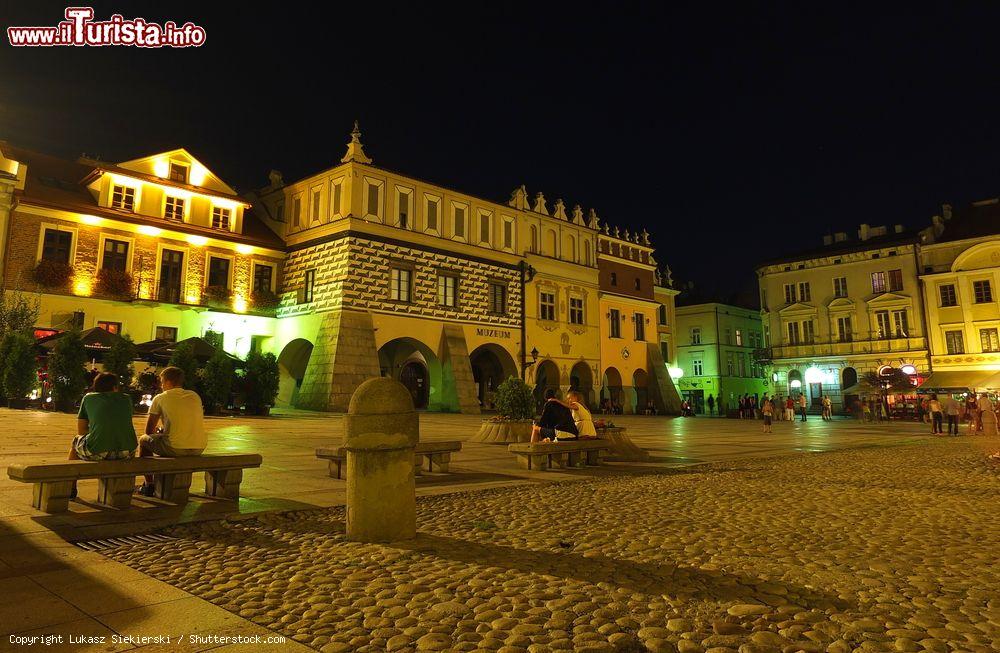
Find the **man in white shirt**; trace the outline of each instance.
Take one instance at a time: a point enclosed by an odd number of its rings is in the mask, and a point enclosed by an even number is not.
[[[162,392],[154,397],[150,406],[144,435],[139,438],[140,456],[147,457],[151,456],[176,457],[201,455],[207,444],[203,421],[203,408],[201,399],[197,393],[183,388],[184,374],[182,369],[170,366],[160,373]],[[154,496],[154,478],[150,475],[145,477],[145,482],[137,491],[144,496]],[[162,427],[158,432],[157,427],[162,419]]]
[[[801,416],[801,422],[807,422],[807,401],[804,392],[799,394],[798,403],[799,407]]]
[[[961,407],[958,401],[952,395],[947,395],[941,403],[948,423],[948,435],[958,435],[958,426]]]

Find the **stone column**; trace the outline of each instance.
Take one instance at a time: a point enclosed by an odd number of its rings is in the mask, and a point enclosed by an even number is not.
[[[345,424],[345,441],[347,474],[347,535],[349,540],[361,542],[388,542],[415,538],[416,532],[414,458],[414,449],[419,437],[418,415],[415,411],[410,394],[402,383],[386,378],[373,378],[361,384],[352,395]]]

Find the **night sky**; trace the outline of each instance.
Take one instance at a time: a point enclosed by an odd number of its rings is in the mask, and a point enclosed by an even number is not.
[[[944,201],[956,204],[1000,195],[1000,40],[996,36],[1000,6],[974,5],[932,13],[873,13],[867,5],[799,3],[778,8],[648,8],[608,3],[603,10],[565,9],[546,14],[541,2],[519,8],[471,3],[466,13],[443,12],[424,2],[364,12],[353,3],[331,3],[325,15],[312,3],[269,3],[275,14],[251,10],[257,3],[96,3],[98,19],[116,12],[157,21],[196,22],[207,29],[207,45],[192,49],[80,48],[16,49],[0,44],[0,139],[60,155],[87,154],[115,162],[182,145],[241,191],[265,185],[270,168],[278,168],[288,181],[329,166],[342,157],[353,119],[360,119],[366,149],[377,165],[502,202],[519,183],[549,199],[596,208],[602,219],[632,229],[646,227],[675,278],[694,281],[700,288],[731,288],[752,279],[756,262],[820,244],[823,233],[856,230],[858,223],[924,225]],[[4,25],[54,24],[62,18],[63,3],[0,2]]]

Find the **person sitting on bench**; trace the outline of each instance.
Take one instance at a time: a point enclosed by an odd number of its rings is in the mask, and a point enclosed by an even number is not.
[[[553,389],[548,389],[546,393],[546,401],[539,419],[533,427],[531,442],[548,442],[562,440],[578,440],[578,432],[571,409],[564,403],[558,400]]]
[[[135,430],[132,421],[132,397],[118,391],[119,379],[115,374],[101,373],[94,377],[92,391],[82,398],[78,416],[78,434],[74,439],[69,456],[70,460],[98,461],[103,460],[123,460],[133,458],[136,452],[137,443]],[[75,483],[70,496],[75,498],[77,493]]]
[[[180,368],[171,366],[163,369],[160,374],[163,392],[153,397],[149,410],[144,436],[139,437],[139,455],[143,457],[159,456],[170,457],[197,456],[203,452],[207,443],[203,422],[203,406],[200,396],[192,390],[183,389],[184,371]],[[152,475],[147,475],[143,484],[135,491],[144,496],[154,496],[154,480]],[[161,420],[163,424],[159,432],[156,427]]]

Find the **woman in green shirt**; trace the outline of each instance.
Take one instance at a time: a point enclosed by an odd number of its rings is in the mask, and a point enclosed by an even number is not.
[[[128,395],[117,391],[119,382],[118,377],[110,373],[103,373],[94,378],[92,391],[83,397],[78,414],[78,434],[74,439],[69,458],[93,461],[100,460],[120,460],[134,458],[137,447],[137,440],[132,418],[132,398]]]

